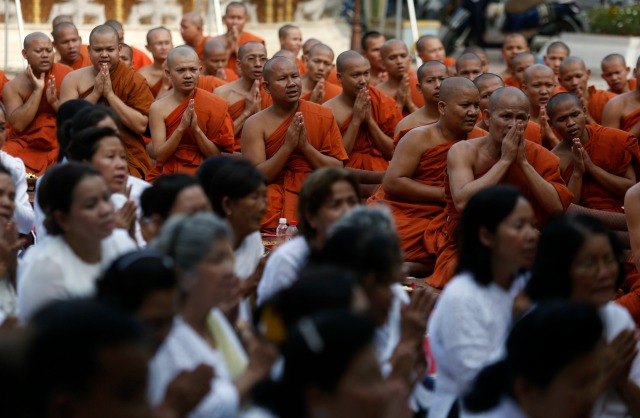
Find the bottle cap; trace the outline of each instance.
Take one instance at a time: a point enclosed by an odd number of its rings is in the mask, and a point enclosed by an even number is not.
[[[297,226],[297,221],[293,220],[289,222],[289,225],[292,226]]]
[[[285,224],[287,223],[287,219],[285,218],[280,218],[279,221],[280,224],[284,223]]]

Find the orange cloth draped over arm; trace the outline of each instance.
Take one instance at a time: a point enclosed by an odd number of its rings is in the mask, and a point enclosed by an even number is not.
[[[636,124],[640,122],[640,107],[638,109],[631,113],[625,116],[620,119],[620,129],[627,132],[633,128]]]
[[[296,58],[296,64],[298,68],[300,77],[306,73],[306,68],[301,58]]]
[[[367,123],[361,123],[353,148],[349,154],[349,160],[346,165],[347,167],[364,170],[375,171],[385,171],[388,167],[388,162],[374,145],[372,136],[366,124]],[[376,87],[369,86],[368,90],[371,100],[372,115],[376,123],[385,134],[392,139],[396,126],[402,118],[402,116],[394,100],[383,94]],[[341,135],[344,135],[349,126],[353,115],[350,115],[340,128]]]
[[[155,99],[156,98],[157,98],[163,83],[163,77],[161,77],[154,85],[150,87],[151,92]]]
[[[82,68],[87,67],[92,65],[92,63],[87,55],[80,54],[79,58],[71,66],[72,69],[75,70]]]
[[[504,80],[504,82],[505,86],[510,86],[515,87],[519,89],[521,89],[521,84],[512,76],[508,77]]]
[[[2,89],[5,84],[9,82],[9,79],[7,78],[4,70],[0,70],[0,101],[2,101]]]
[[[113,91],[126,105],[147,116],[149,113],[149,108],[154,101],[154,98],[146,80],[143,76],[125,65],[118,65],[111,77]],[[134,132],[126,126],[123,125],[121,132],[127,153],[127,160],[130,174],[136,177],[144,179],[146,175],[152,168],[151,158],[147,152],[142,134]],[[94,87],[92,85],[88,90],[81,94],[79,98],[85,98],[92,92]],[[99,103],[109,106],[108,104],[102,97]]]
[[[529,120],[527,124],[527,128],[525,129],[524,134],[525,139],[526,139],[539,145],[542,145],[541,128],[539,124],[531,120]]]
[[[198,80],[197,87],[208,92],[213,92],[217,88],[228,83],[228,82],[217,77],[210,75],[200,75]]]
[[[614,93],[602,90],[597,90],[594,86],[590,86],[588,90],[590,94],[590,98],[588,102],[588,112],[598,124],[602,124],[602,113],[605,106],[608,101],[617,95]]]
[[[450,191],[448,178],[445,174],[445,193],[446,207],[444,212],[436,217],[430,224],[424,235],[425,247],[431,253],[436,253],[436,262],[434,272],[426,281],[432,286],[440,289],[444,287],[453,276],[457,265],[457,249],[454,237],[461,216],[456,209]],[[569,206],[573,197],[560,174],[558,157],[537,144],[527,141],[526,146],[527,159],[539,175],[554,187],[558,193],[565,211]],[[546,212],[533,195],[523,172],[518,165],[513,164],[508,171],[501,183],[513,185],[519,189],[521,193],[531,204],[537,219],[538,228],[542,228],[548,221],[553,214]],[[476,179],[485,174],[492,167],[487,167],[483,172],[476,175]]]
[[[421,91],[417,86],[418,80],[415,74],[411,69],[408,73],[409,75],[409,85],[411,92],[412,100],[415,105],[419,108],[425,105],[424,97]]]
[[[276,178],[268,186],[268,206],[262,222],[262,227],[265,232],[273,232],[278,224],[278,219],[284,217],[289,221],[298,219],[297,210],[298,193],[303,182],[313,169],[309,162],[301,152],[295,151],[290,157],[286,165]],[[303,115],[309,144],[322,153],[344,162],[347,158],[336,122],[330,109],[304,100],[300,100],[298,109]],[[280,148],[285,141],[286,133],[296,112],[293,112],[265,141],[265,151],[267,159],[271,158]]]
[[[261,43],[265,46],[265,42],[263,39],[248,32],[243,32],[240,37],[238,43],[238,47],[248,42],[253,41]],[[227,68],[237,74],[237,51],[232,51],[228,59]]]
[[[230,105],[228,110],[232,121],[235,121],[244,111],[246,103],[246,99],[242,99]],[[261,111],[272,105],[271,95],[268,93],[261,87],[260,91],[262,102],[261,107]],[[242,127],[237,134],[235,138],[235,145],[234,152],[241,152],[241,147],[240,143],[242,131]]]
[[[589,140],[584,146],[593,163],[604,170],[614,175],[622,177],[631,163],[637,179],[640,179],[640,149],[636,138],[621,130],[595,125],[587,125],[586,128],[589,135]],[[624,196],[613,195],[610,190],[596,181],[589,175],[585,173],[583,177],[580,200],[580,205],[588,208],[610,212],[624,213]],[[562,174],[568,185],[574,167],[571,161]]]
[[[335,67],[333,69],[327,78],[326,81],[331,83],[337,86],[341,87],[341,84],[337,77],[337,71]]]
[[[37,113],[33,120],[24,131],[18,132],[14,129],[10,131],[3,150],[12,156],[20,158],[24,163],[27,172],[40,175],[49,167],[57,162],[59,149],[56,128],[56,112],[47,101],[46,96],[50,74],[55,77],[56,89],[59,95],[61,85],[64,77],[73,70],[65,64],[54,63],[51,71],[44,75],[45,83]],[[28,100],[30,94],[24,100]]]
[[[138,71],[141,68],[153,64],[153,61],[144,52],[137,48],[131,45],[131,48],[133,53],[132,62],[134,70]]]
[[[325,81],[325,88],[324,102],[325,102],[341,94],[342,92],[342,88],[331,83]],[[313,92],[311,91],[300,97],[303,100],[310,100],[311,96]]]
[[[208,139],[212,142],[223,152],[233,152],[234,145],[233,128],[233,123],[227,111],[228,105],[226,101],[204,90],[197,88],[193,96],[185,100],[179,105],[165,118],[166,138],[170,137],[179,126],[190,99],[194,98],[194,107],[197,117],[198,125]],[[170,159],[163,163],[157,162],[155,168],[149,173],[147,180],[152,182],[162,175],[174,173],[181,173],[194,174],[202,162],[206,158],[199,149],[196,137],[192,129],[188,129],[184,133],[174,154]]]

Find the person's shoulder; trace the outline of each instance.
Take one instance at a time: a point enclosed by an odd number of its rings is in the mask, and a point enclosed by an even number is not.
[[[310,252],[310,248],[303,236],[297,236],[278,247],[269,258],[267,265],[271,264],[272,268],[283,262],[290,262],[307,256]]]
[[[235,85],[237,85],[239,80],[236,80],[222,85],[216,88],[213,92],[213,94],[217,95],[223,98],[224,99],[226,99],[229,93],[233,90]]]
[[[196,92],[197,96],[195,100],[195,103],[197,106],[199,101],[202,101],[202,105],[205,105],[207,109],[210,113],[225,113],[228,107],[228,102],[224,99],[213,93],[206,90],[200,88],[196,88]]]
[[[136,245],[132,238],[129,236],[128,232],[123,229],[119,228],[115,228],[110,236],[102,240],[102,246],[104,250],[106,250],[107,254],[112,253],[122,254],[136,249]]]
[[[626,329],[635,329],[635,322],[626,308],[614,302],[609,302],[601,307],[600,311],[605,327],[605,332],[608,340],[612,340],[614,338],[622,331]]]

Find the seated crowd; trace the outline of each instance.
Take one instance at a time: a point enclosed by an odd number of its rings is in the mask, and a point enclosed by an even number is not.
[[[424,35],[414,45],[423,64],[413,69],[408,45],[375,32],[364,33],[360,51],[335,51],[315,38],[304,41],[299,27],[285,24],[278,32],[281,50],[269,57],[264,40],[244,30],[249,15],[243,3],[233,1],[225,7],[225,35],[205,37],[202,16],[190,11],[179,22],[184,45],[174,47],[170,30],[161,26],[147,32],[148,54],[124,43],[124,28],[115,19],[93,28],[85,46],[69,15],[54,18],[51,37],[38,31],[25,36],[23,53],[28,68],[10,80],[0,73],[0,367],[4,375],[0,398],[8,417],[211,417],[372,418],[488,416],[495,417],[640,417],[640,149],[637,138],[640,128],[640,58],[630,80],[623,57],[614,53],[601,60],[607,92],[589,85],[590,72],[563,42],[552,42],[540,64],[521,33],[507,35],[502,51],[508,69],[502,74],[488,73],[489,61],[483,48],[468,48],[456,59],[447,57],[439,37]]]

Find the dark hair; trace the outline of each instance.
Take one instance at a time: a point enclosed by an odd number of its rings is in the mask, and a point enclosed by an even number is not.
[[[206,191],[215,213],[225,219],[226,214],[223,208],[223,199],[226,197],[230,199],[240,199],[245,197],[257,190],[262,185],[266,185],[266,179],[263,173],[247,160],[241,159],[235,159],[227,164],[223,165],[210,180],[209,187]]]
[[[384,35],[377,31],[367,31],[362,35],[361,42],[361,50],[364,52],[368,51],[367,50],[367,41],[370,39],[376,39],[384,36]]]
[[[67,158],[72,161],[82,162],[91,160],[98,149],[100,143],[104,138],[115,137],[119,139],[122,144],[123,140],[118,131],[108,127],[92,127],[81,131],[70,139],[66,149]]]
[[[521,196],[518,190],[511,186],[499,185],[484,189],[472,196],[464,209],[457,233],[456,231],[459,250],[459,258],[456,273],[467,271],[471,273],[475,281],[483,285],[487,285],[493,281],[493,275],[491,263],[491,250],[480,241],[479,235],[482,227],[491,233],[495,233],[500,223],[506,219],[512,212]]]
[[[166,175],[159,177],[152,186],[144,190],[140,198],[140,204],[143,217],[148,218],[155,214],[159,215],[163,219],[167,219],[176,202],[178,195],[186,188],[199,185],[198,180],[193,176],[182,173],[175,173]]]
[[[577,254],[588,237],[592,235],[604,235],[608,237],[615,257],[618,261],[618,276],[616,282],[617,287],[621,285],[625,278],[624,257],[624,250],[616,235],[605,226],[600,220],[584,214],[567,214],[551,221],[545,228],[540,238],[536,259],[532,271],[532,276],[526,287],[526,293],[534,301],[541,301],[547,299],[555,299],[568,300],[572,292],[571,266]]]
[[[202,187],[205,192],[208,192],[212,180],[220,168],[234,160],[234,157],[227,155],[216,155],[218,156],[213,156],[206,159],[202,162],[197,170],[195,175]]]
[[[54,212],[59,211],[65,213],[69,213],[73,200],[73,194],[78,184],[87,177],[96,176],[102,178],[99,172],[94,168],[88,165],[75,162],[70,162],[65,164],[54,166],[47,171],[38,190],[37,200],[45,215],[44,225],[49,235],[61,235],[64,231],[57,223],[54,217]]]
[[[93,128],[106,118],[110,118],[120,127],[120,119],[113,109],[100,105],[93,105],[85,106],[77,104],[68,110],[69,114],[64,122],[58,124],[58,141],[60,145],[60,152],[59,161],[63,156],[67,156],[66,152],[70,145],[70,142],[88,128]],[[66,102],[61,107],[70,102]],[[85,100],[80,101],[88,103]]]
[[[560,303],[556,302],[538,306],[515,323],[506,342],[506,358],[483,369],[476,378],[471,390],[463,399],[465,407],[472,412],[480,412],[488,410],[496,406],[504,393],[514,397],[513,386],[516,378],[521,377],[536,387],[543,390],[549,387],[556,376],[565,368],[578,359],[588,354],[602,341],[603,323],[596,308],[587,304]]]
[[[71,124],[71,121],[75,115],[79,113],[82,109],[94,107],[95,106],[86,100],[82,99],[72,99],[60,105],[57,114],[56,112],[57,139],[60,146],[58,161],[61,161],[64,156],[65,156],[64,151],[68,143],[68,136],[67,131]]]
[[[140,308],[148,296],[159,290],[169,290],[177,288],[177,279],[170,259],[153,250],[140,250],[123,255],[114,260],[111,265],[97,282],[97,299],[106,302],[111,305],[122,309],[131,314],[135,314]]]
[[[83,396],[90,392],[96,382],[105,373],[100,358],[101,351],[121,344],[142,344],[143,332],[141,327],[131,318],[123,313],[95,302],[82,300],[57,301],[40,310],[32,319],[29,328],[31,332],[25,356],[25,374],[28,385],[27,397],[31,399],[25,403],[32,411],[31,416],[45,416],[50,396],[57,391],[63,391],[76,395]]]
[[[298,223],[301,232],[307,240],[311,240],[317,235],[317,231],[312,228],[308,221],[308,215],[312,215],[316,214],[327,199],[331,196],[332,190],[332,186],[339,181],[345,181],[353,187],[356,196],[360,196],[359,191],[359,184],[354,174],[345,169],[332,167],[324,167],[314,171],[306,178],[301,187],[299,192],[297,213],[299,218]]]

